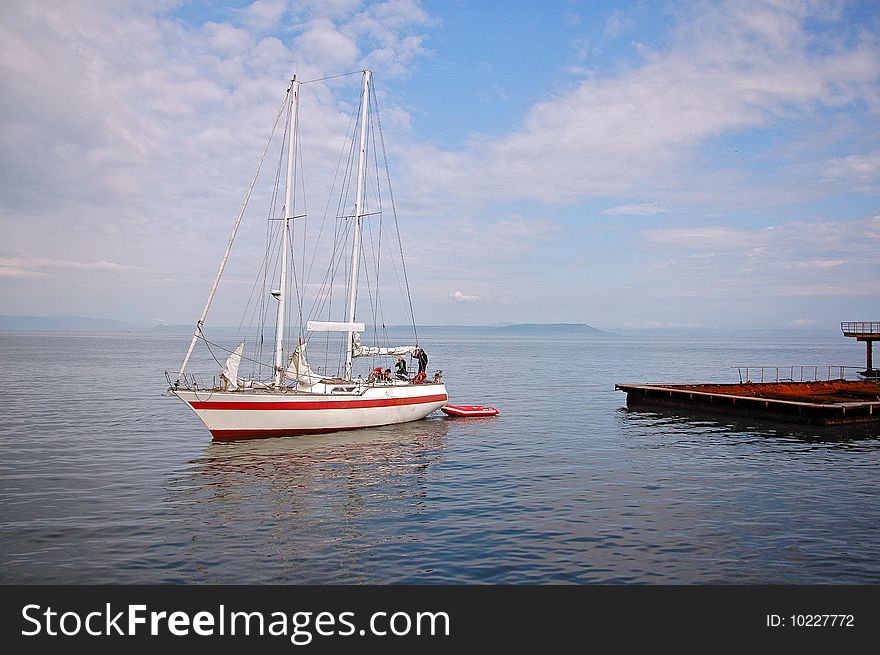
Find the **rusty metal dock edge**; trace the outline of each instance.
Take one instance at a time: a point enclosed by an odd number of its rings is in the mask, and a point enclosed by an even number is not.
[[[696,391],[691,388],[680,388],[676,385],[642,384],[616,384],[615,389],[627,393],[627,406],[650,406],[676,408],[723,414],[729,414],[816,425],[835,425],[880,422],[880,402],[815,403],[750,396]]]

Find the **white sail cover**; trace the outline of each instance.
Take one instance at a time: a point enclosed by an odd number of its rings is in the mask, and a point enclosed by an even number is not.
[[[228,389],[233,390],[238,389],[238,372],[244,348],[245,343],[244,340],[228,358],[221,372],[221,377],[227,381]]]
[[[307,321],[307,331],[325,331],[348,332],[360,332],[364,331],[365,327],[364,323],[348,322],[311,321]]]
[[[359,346],[353,350],[353,356],[357,357],[382,355],[402,357],[411,354],[414,349],[412,346],[404,346],[388,348],[386,347],[379,347]]]
[[[361,346],[359,335],[353,334],[352,353],[353,357],[372,356],[379,356],[384,355],[402,357],[408,355],[412,355],[416,347],[412,346],[384,347]]]
[[[285,373],[285,377],[289,379],[295,380],[301,385],[310,387],[321,381],[322,377],[312,371],[305,357],[304,352],[306,344],[300,343],[298,347],[290,356],[289,361],[289,365]]]

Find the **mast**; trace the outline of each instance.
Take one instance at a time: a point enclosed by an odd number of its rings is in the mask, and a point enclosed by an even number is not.
[[[232,230],[222,259],[204,307],[196,326],[193,336],[174,384],[175,389],[180,382],[181,378],[185,378],[186,369],[198,339],[202,337],[201,330],[204,324],[214,296],[216,292],[227,262],[229,258],[234,241],[254,188],[259,177],[262,166],[272,140],[271,136],[263,151],[259,164],[249,187],[243,203]],[[273,135],[284,109],[287,99],[285,98],[278,110],[272,130]]]
[[[369,88],[371,81],[371,73],[368,69],[363,74],[363,87],[361,104],[359,157],[358,162],[353,241],[352,245],[351,274],[349,284],[349,296],[347,322],[352,324],[355,320],[355,312],[357,293],[358,272],[360,256],[361,228],[361,220],[363,212],[367,136],[368,126]],[[352,369],[352,351],[355,332],[347,331],[346,350],[345,379],[351,379]]]
[[[290,106],[288,128],[287,169],[283,215],[281,257],[281,263],[276,324],[275,351],[275,373],[274,386],[280,389],[283,385],[285,371],[283,345],[287,287],[287,273],[289,242],[289,222],[293,215],[292,206],[292,197],[294,181],[293,174],[296,146],[296,128],[298,108],[298,96],[300,84],[295,77],[291,80],[289,96]]]

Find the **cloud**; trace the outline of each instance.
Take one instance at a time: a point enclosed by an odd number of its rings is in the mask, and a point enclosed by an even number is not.
[[[616,206],[600,211],[600,215],[623,215],[646,216],[659,214],[668,212],[656,203],[645,203],[643,204],[632,204]]]
[[[440,183],[444,191],[463,190],[475,199],[496,196],[519,198],[554,204],[566,204],[597,197],[617,197],[648,193],[665,198],[707,199],[722,191],[743,204],[742,183],[722,160],[718,167],[697,166],[700,149],[720,138],[786,121],[811,123],[821,112],[848,107],[875,113],[880,107],[880,43],[867,32],[852,35],[852,40],[827,44],[829,31],[807,29],[811,21],[832,21],[822,26],[830,31],[840,26],[830,16],[807,5],[732,2],[704,5],[681,21],[664,47],[641,47],[642,62],[611,77],[596,74],[533,105],[517,130],[501,136],[474,136],[468,148],[458,152],[424,151],[413,154],[414,169],[425,184]]]
[[[275,26],[287,10],[288,6],[288,0],[256,0],[239,11],[240,15],[245,24],[252,29],[259,30],[267,30]]]
[[[227,24],[208,22],[202,28],[210,45],[217,54],[223,57],[230,57],[243,54],[253,45],[253,38],[247,30]]]
[[[43,258],[15,257],[6,257],[0,256],[0,267],[10,270],[18,270],[24,273],[32,273],[36,275],[45,275],[46,270],[89,271],[136,272],[144,270],[137,266],[117,263],[103,260],[90,262],[84,262]]]
[[[663,272],[669,288],[663,291],[664,295],[679,297],[690,293],[697,297],[708,294],[738,297],[759,293],[763,297],[852,296],[880,294],[880,217],[870,217],[848,221],[792,221],[769,227],[737,228],[726,226],[681,226],[646,229],[641,232],[643,242],[654,254],[652,269]]]
[[[873,152],[865,155],[851,155],[844,157],[839,157],[828,160],[825,164],[825,169],[826,175],[830,178],[852,177],[876,179],[880,174],[880,152]]]
[[[0,106],[0,167],[5,181],[0,201],[0,231],[8,248],[45,253],[45,260],[6,264],[0,274],[9,281],[37,277],[59,269],[48,261],[69,262],[70,278],[60,283],[75,285],[75,275],[117,262],[127,270],[189,271],[182,286],[212,275],[230,224],[240,204],[292,72],[307,80],[359,68],[376,52],[402,76],[422,54],[420,27],[429,19],[418,3],[301,2],[254,2],[239,10],[210,10],[210,20],[199,24],[178,17],[179,3],[34,3],[0,3],[0,73],[4,80],[3,102]],[[308,163],[314,179],[331,179],[348,123],[347,94],[359,81],[352,79],[313,84],[310,90],[302,141],[316,153]],[[404,109],[388,107],[397,125],[409,120]]]
[[[317,58],[325,61],[327,66],[351,67],[359,56],[359,49],[354,39],[340,32],[334,22],[328,19],[320,18],[310,22],[306,30],[295,39],[294,43],[295,47],[311,54]]]
[[[476,302],[480,300],[479,296],[473,295],[467,295],[460,291],[461,290],[457,290],[449,294],[450,298],[457,302]]]
[[[837,157],[826,160],[816,167],[818,169],[817,178],[824,184],[848,187],[856,191],[873,195],[880,195],[880,150],[864,154],[853,154],[842,157]]]
[[[5,183],[0,200],[0,232],[10,253],[40,252],[42,258],[3,257],[3,305],[50,296],[31,293],[40,284],[71,303],[91,272],[104,272],[111,285],[138,277],[121,273],[161,271],[163,285],[152,279],[130,295],[133,310],[177,322],[203,303],[203,281],[211,279],[291,73],[310,79],[376,65],[384,128],[389,131],[396,204],[407,241],[427,245],[407,263],[417,302],[472,316],[507,306],[516,317],[564,311],[555,290],[579,285],[584,304],[601,297],[610,316],[627,303],[661,322],[675,322],[674,312],[718,298],[735,319],[769,298],[806,298],[810,306],[779,309],[779,321],[812,313],[815,294],[867,294],[877,287],[880,217],[857,218],[866,201],[844,193],[878,193],[877,113],[880,109],[880,48],[876,23],[853,22],[848,9],[818,3],[730,2],[665,5],[650,45],[631,43],[645,27],[644,13],[608,10],[570,44],[547,85],[528,86],[509,104],[520,116],[489,134],[473,134],[460,149],[398,139],[425,117],[418,105],[425,95],[418,83],[382,88],[382,80],[407,78],[431,54],[431,44],[449,45],[458,34],[413,1],[303,0],[296,3],[260,0],[238,9],[206,10],[212,20],[198,24],[179,3],[0,3],[0,69],[5,89],[0,111],[0,161]],[[317,81],[303,95],[302,130],[309,191],[334,174],[358,80]],[[445,95],[443,112],[470,111],[453,82],[427,80]],[[261,256],[263,247],[240,236],[234,256]],[[594,221],[596,213],[606,216],[656,216],[645,231],[640,221]],[[89,286],[97,307],[122,296]],[[229,286],[246,287],[234,258],[230,263]],[[266,217],[268,201],[255,194],[252,202]],[[613,64],[602,56],[615,38]],[[450,39],[429,40],[434,27]],[[308,205],[314,215],[328,197]],[[648,307],[653,289],[662,306]],[[588,276],[574,260],[591,262]]]
[[[789,325],[793,327],[805,327],[815,325],[816,321],[812,319],[802,318],[789,321]]]
[[[824,259],[820,259],[816,260],[810,260],[794,262],[789,264],[784,265],[789,268],[810,269],[825,269],[837,267],[845,264],[844,260],[836,259],[832,260]]]
[[[654,243],[672,247],[679,250],[706,249],[725,251],[740,251],[757,248],[764,242],[765,230],[749,230],[723,226],[688,226],[680,227],[657,228],[643,231],[642,237]]]

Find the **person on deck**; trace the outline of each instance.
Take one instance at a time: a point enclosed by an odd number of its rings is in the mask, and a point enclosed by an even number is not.
[[[396,366],[395,374],[398,379],[403,380],[407,380],[407,368],[405,359],[403,357],[399,357],[397,361]]]
[[[417,347],[414,352],[414,354],[417,358],[419,363],[418,374],[425,373],[426,375],[426,369],[428,361],[428,357],[424,350],[419,347]]]

